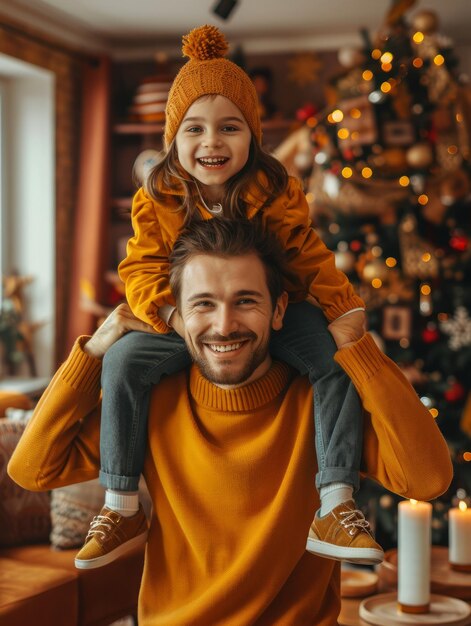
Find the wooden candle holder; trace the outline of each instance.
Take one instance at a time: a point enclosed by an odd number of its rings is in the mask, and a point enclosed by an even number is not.
[[[378,626],[401,626],[405,624],[415,624],[443,626],[462,626],[469,623],[468,619],[471,614],[471,607],[463,601],[458,599],[439,595],[431,595],[429,609],[427,613],[414,614],[401,611],[398,605],[397,592],[382,594],[365,599],[361,604],[359,610],[359,615],[362,620]]]
[[[464,600],[471,601],[471,574],[469,571],[457,570],[448,562],[448,548],[440,546],[433,546],[431,554],[431,593],[448,595]],[[386,551],[384,561],[378,566],[377,571],[381,588],[390,589],[395,589],[397,586],[397,549]]]

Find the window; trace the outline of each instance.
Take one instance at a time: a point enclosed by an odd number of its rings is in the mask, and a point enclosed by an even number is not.
[[[47,376],[52,373],[54,364],[55,286],[55,186],[54,74],[5,55],[0,54],[0,114],[2,123],[0,127],[0,241],[2,274],[7,275],[17,272],[23,276],[30,276],[34,279],[24,290],[26,305],[26,317],[29,322],[44,322],[43,326],[34,333],[34,352],[38,375]]]

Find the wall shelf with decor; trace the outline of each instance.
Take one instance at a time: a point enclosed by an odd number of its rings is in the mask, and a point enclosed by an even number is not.
[[[160,136],[163,134],[164,127],[163,124],[156,123],[142,122],[119,122],[113,125],[113,133],[118,134],[130,134],[141,135],[154,134]]]

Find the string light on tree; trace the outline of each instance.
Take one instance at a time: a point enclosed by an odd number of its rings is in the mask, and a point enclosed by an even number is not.
[[[314,168],[309,184],[313,222],[335,254],[337,265],[346,272],[367,304],[368,327],[382,343],[384,351],[406,372],[421,398],[429,398],[427,409],[449,440],[457,480],[471,493],[471,461],[465,462],[464,453],[471,454],[471,294],[471,166],[471,119],[468,113],[467,90],[457,69],[451,42],[438,32],[438,14],[424,9],[405,16],[413,2],[398,0],[371,43],[365,35],[362,49],[348,52],[344,72],[330,81],[328,106],[318,114],[313,140]],[[444,493],[434,506],[434,543],[446,544],[446,516],[452,496]],[[376,533],[387,547],[394,547],[393,510],[377,505]],[[381,491],[365,490],[364,508],[381,499]]]

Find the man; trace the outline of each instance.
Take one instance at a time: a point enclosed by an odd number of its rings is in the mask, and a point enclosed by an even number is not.
[[[268,343],[271,332],[280,329],[287,301],[281,286],[279,253],[273,242],[251,225],[222,219],[198,223],[180,236],[171,259],[171,284],[184,327],[185,339],[195,363],[189,371],[166,378],[154,389],[150,406],[145,478],[154,504],[139,602],[139,626],[306,625],[329,626],[336,624],[340,606],[339,563],[306,552],[305,539],[318,499],[313,478],[316,471],[311,391],[308,380],[269,358]],[[91,338],[80,338],[39,403],[35,413],[10,462],[9,473],[20,485],[36,491],[96,477],[99,467],[100,371],[102,355],[125,331],[147,329],[122,304]],[[449,486],[452,471],[447,446],[431,416],[398,369],[377,348],[368,334],[357,343],[339,351],[337,358],[357,386],[366,410],[364,441],[364,470],[395,492],[418,499],[435,498]],[[342,523],[346,533],[364,532],[354,510]]]

